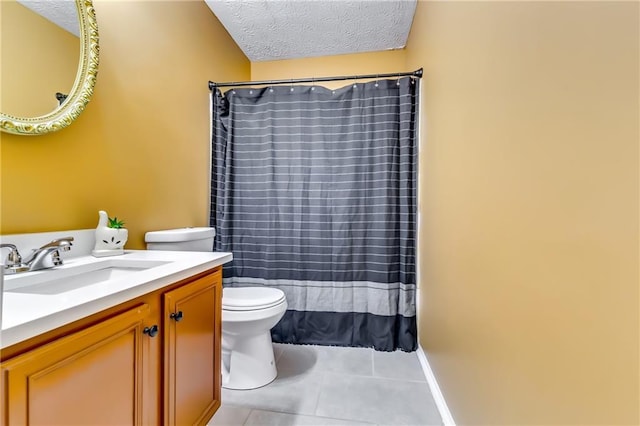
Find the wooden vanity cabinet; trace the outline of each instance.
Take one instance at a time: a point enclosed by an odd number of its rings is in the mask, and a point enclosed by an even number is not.
[[[149,306],[145,304],[90,327],[14,358],[2,364],[3,378],[3,389],[7,392],[4,400],[8,406],[4,413],[4,423],[10,425],[51,425],[94,424],[98,421],[103,424],[142,424],[142,397],[144,390],[144,374],[149,354],[145,347],[143,325],[150,312]]]
[[[92,424],[143,425],[163,424],[170,425],[205,425],[220,406],[221,267],[212,270],[155,291],[0,351],[0,425],[88,425]]]
[[[206,424],[220,405],[221,381],[220,375],[221,301],[222,287],[216,284],[217,280],[205,277],[164,294],[164,355],[164,426]]]

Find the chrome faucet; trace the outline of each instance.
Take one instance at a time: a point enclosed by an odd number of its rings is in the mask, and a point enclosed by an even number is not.
[[[15,245],[9,244],[2,244],[1,247],[6,247],[12,249],[7,259],[5,267],[5,273],[10,274],[19,272],[34,271],[50,268],[64,264],[59,251],[69,251],[72,245],[73,237],[66,237],[54,240],[33,251],[27,258],[23,261]]]
[[[60,256],[60,250],[65,251],[69,251],[72,245],[73,237],[66,237],[64,238],[56,239],[33,251],[23,262],[29,267],[29,271],[34,271],[58,266],[63,264],[63,260]]]

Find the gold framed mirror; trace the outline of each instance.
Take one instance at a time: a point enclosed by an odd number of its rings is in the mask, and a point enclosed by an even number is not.
[[[32,116],[26,113],[16,113],[6,109],[8,103],[6,98],[12,94],[4,94],[10,90],[3,90],[0,117],[0,130],[8,133],[24,135],[40,135],[60,130],[70,125],[82,112],[92,96],[97,75],[99,58],[98,28],[92,0],[75,0],[79,31],[79,58],[75,78],[70,89],[60,88],[60,93],[53,93],[46,95],[54,98],[48,100],[53,103],[50,112],[38,112]],[[20,43],[15,46],[21,56],[37,56],[38,54],[30,49],[26,49],[19,40],[27,40],[23,38],[17,39],[13,37],[10,43]],[[8,43],[5,32],[5,19],[9,20],[11,17],[6,15],[5,10],[9,10],[3,1],[2,9],[3,31],[3,44]],[[2,69],[2,88],[12,87],[12,82],[6,81],[5,74],[11,74]],[[2,63],[9,64],[12,60],[5,57],[3,52]],[[47,64],[40,65],[47,73]],[[17,111],[26,111],[18,108]],[[21,26],[16,24],[16,29]],[[68,89],[68,93],[63,92]]]

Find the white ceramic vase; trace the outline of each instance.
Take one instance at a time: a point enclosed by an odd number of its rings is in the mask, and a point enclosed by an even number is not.
[[[95,232],[95,245],[91,255],[98,257],[118,255],[124,254],[124,245],[126,244],[128,237],[128,230],[125,228],[109,228],[107,224],[108,216],[105,211],[99,211],[99,222]]]

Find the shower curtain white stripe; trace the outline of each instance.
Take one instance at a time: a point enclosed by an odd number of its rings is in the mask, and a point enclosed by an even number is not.
[[[310,281],[299,281],[282,279],[270,280],[252,278],[232,277],[224,280],[224,284],[243,287],[254,286],[268,286],[278,288],[286,294],[288,309],[300,311],[335,312],[347,312],[369,313],[384,316],[395,315],[396,310],[388,301],[390,293],[396,298],[414,298],[415,288],[399,282],[397,283],[383,284],[369,281],[363,282],[354,281],[340,282]],[[415,303],[402,303],[403,309],[400,314],[404,316],[415,316]],[[309,305],[308,301],[313,299],[313,303]]]

